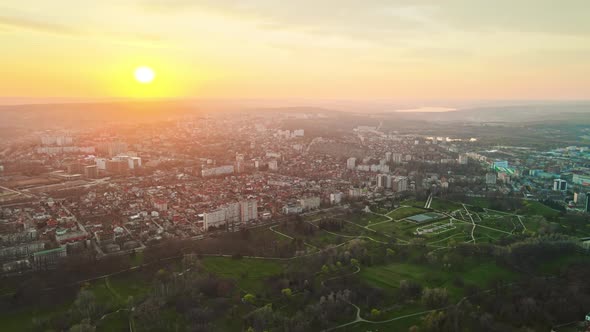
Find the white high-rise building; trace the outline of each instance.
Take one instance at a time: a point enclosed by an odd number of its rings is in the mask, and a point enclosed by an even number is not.
[[[335,193],[331,193],[330,196],[330,202],[332,205],[336,204],[340,204],[342,199],[343,194],[342,192],[339,192]]]
[[[566,191],[567,189],[567,181],[562,179],[555,179],[553,185],[553,190],[556,191]]]
[[[312,197],[307,197],[300,199],[299,198],[299,203],[303,210],[305,210],[305,211],[319,208],[320,204],[320,198],[317,196],[310,196]]]
[[[392,188],[393,178],[391,175],[387,175],[387,177],[385,183],[385,188],[390,189]]]
[[[392,153],[390,152],[386,152],[385,155],[385,159],[388,163],[389,162],[392,160]]]
[[[202,169],[201,173],[202,177],[214,176],[226,174],[230,174],[234,173],[234,165],[224,165],[226,166],[222,166],[209,168]]]
[[[234,222],[239,222],[240,220],[241,211],[241,207],[240,203],[230,203],[224,206],[225,212],[225,217],[226,221],[231,223]]]
[[[489,172],[491,173],[486,173],[485,180],[486,180],[486,184],[495,185],[497,181],[497,177],[495,173],[493,173]]]
[[[347,169],[354,170],[356,166],[356,158],[352,157],[347,159]]]
[[[257,205],[257,201],[255,200],[249,200],[245,201],[241,201],[239,204],[240,208],[241,222],[246,222],[257,219],[258,217]]]
[[[129,169],[135,169],[140,168],[142,164],[141,162],[141,158],[139,157],[129,157],[128,160],[128,165]]]
[[[400,153],[393,153],[392,156],[392,161],[395,163],[401,163],[402,161],[402,154]]]
[[[98,169],[102,170],[106,170],[107,159],[105,158],[95,158],[95,162]]]
[[[277,171],[278,169],[278,161],[273,159],[268,162],[268,166],[269,170],[273,171]]]
[[[400,192],[407,191],[408,189],[408,178],[404,176],[399,176],[395,177],[392,183],[392,187],[393,191]]]
[[[459,164],[468,164],[468,159],[467,155],[461,154],[460,153],[458,160]]]
[[[206,213],[204,213],[204,229],[207,230],[211,227],[218,227],[222,225],[225,225],[226,221],[226,210],[222,208]]]
[[[295,129],[297,130],[293,130],[292,137],[303,137],[304,135],[304,129]]]
[[[385,188],[386,186],[388,176],[385,174],[378,174],[377,177],[377,187],[381,188]]]

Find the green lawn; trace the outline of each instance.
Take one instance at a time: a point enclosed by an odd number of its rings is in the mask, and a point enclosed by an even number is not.
[[[400,238],[406,239],[410,239],[414,237],[414,232],[417,226],[416,224],[410,222],[404,221],[390,221],[382,223],[369,227],[378,232],[394,236]]]
[[[421,209],[423,208],[409,207],[402,207],[400,208],[395,210],[387,214],[387,215],[395,220],[399,220],[408,217],[419,214],[423,213],[427,210]]]
[[[418,201],[413,199],[409,199],[401,202],[400,205],[412,206],[413,207],[423,208],[425,204],[425,201]]]
[[[435,210],[450,212],[462,208],[462,204],[457,202],[442,199],[436,198],[434,198],[431,204],[431,208]]]
[[[279,274],[283,271],[283,263],[276,260],[252,259],[243,258],[241,259],[234,259],[226,257],[206,257],[202,259],[203,266],[206,270],[219,276],[235,280],[238,286],[245,291],[253,293],[259,293],[264,287],[265,279],[271,276]]]
[[[397,331],[404,332],[414,325],[420,326],[421,322],[422,316],[414,316],[410,317],[385,323],[376,324],[370,323],[361,322],[345,327],[336,331],[349,332],[384,332]]]
[[[106,332],[129,331],[128,312],[124,311],[120,311],[122,312],[115,313],[108,316],[104,319],[98,322],[96,328],[97,326],[96,332]]]
[[[535,201],[528,201],[524,200],[523,203],[523,207],[518,212],[519,214],[532,215],[540,215],[549,218],[559,215],[559,211],[553,209],[539,202]]]
[[[499,278],[506,281],[515,279],[517,274],[498,266],[493,262],[474,262],[466,262],[462,271],[458,272],[451,272],[426,264],[394,263],[386,265],[368,267],[361,269],[360,276],[364,281],[373,286],[381,288],[392,293],[398,288],[401,280],[414,280],[426,287],[445,287],[449,292],[453,301],[459,300],[463,295],[463,289],[459,288],[453,284],[453,278],[458,275],[464,280],[465,284],[471,284],[485,288],[491,280]]]
[[[372,213],[361,213],[363,214],[359,214],[347,216],[344,216],[341,218],[355,223],[361,226],[365,226],[376,223],[384,221],[387,221],[388,219],[382,216],[376,215]]]

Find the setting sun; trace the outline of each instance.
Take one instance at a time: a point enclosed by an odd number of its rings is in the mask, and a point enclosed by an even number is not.
[[[143,66],[136,68],[136,69],[134,73],[135,78],[138,82],[143,84],[147,84],[151,83],[154,79],[155,78],[155,74],[154,70],[148,67]]]

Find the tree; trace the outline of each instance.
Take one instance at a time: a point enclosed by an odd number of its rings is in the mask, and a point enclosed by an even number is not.
[[[254,304],[256,298],[255,295],[249,293],[245,295],[244,294],[243,301],[247,303]]]
[[[431,308],[439,308],[444,306],[448,304],[449,298],[448,291],[444,288],[426,288],[422,295],[422,302],[427,306]]]
[[[396,254],[396,253],[393,249],[389,248],[386,250],[386,254],[388,258],[394,258]]]
[[[380,310],[379,310],[375,308],[374,307],[371,311],[371,318],[373,319],[377,319],[379,318],[381,314]]]
[[[82,289],[78,294],[75,300],[74,305],[83,316],[90,319],[94,315],[96,308],[96,300],[94,294],[88,290]]]
[[[72,325],[68,331],[69,332],[95,332],[96,328],[96,327],[90,324],[90,320],[88,319],[84,319],[78,324]]]
[[[447,317],[443,311],[434,311],[432,312],[431,312],[423,318],[423,325],[426,331],[441,331],[445,322]]]
[[[351,258],[350,261],[350,263],[353,267],[358,268],[359,266],[359,261],[357,259],[353,258]]]
[[[412,299],[416,298],[420,296],[422,292],[422,285],[412,280],[401,280],[400,283],[399,291],[400,295],[403,299]]]
[[[282,295],[286,297],[287,297],[287,298],[292,296],[292,290],[289,288],[285,288],[281,290]]]

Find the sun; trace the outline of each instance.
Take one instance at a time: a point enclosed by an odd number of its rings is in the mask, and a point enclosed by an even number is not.
[[[151,83],[154,79],[156,75],[153,69],[149,67],[145,66],[142,66],[135,69],[134,74],[136,81],[143,84],[147,84]]]

